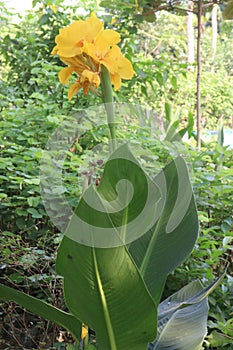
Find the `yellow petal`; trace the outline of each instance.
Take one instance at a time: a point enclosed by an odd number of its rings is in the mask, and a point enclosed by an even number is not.
[[[88,331],[84,325],[82,325],[82,329],[81,338],[82,340],[87,336],[88,332]]]
[[[106,29],[99,33],[99,34],[96,39],[94,43],[96,47],[101,47],[101,45],[103,42],[106,43],[110,48],[110,46],[118,44],[121,40],[120,34],[111,29]]]
[[[74,95],[80,90],[82,86],[81,86],[80,82],[77,81],[77,82],[71,85],[68,91],[68,100],[71,100]]]
[[[100,84],[100,79],[98,73],[99,72],[93,72],[89,70],[84,70],[80,78],[80,83],[83,89],[84,94],[87,95],[91,87],[97,88]]]
[[[81,49],[83,44],[83,41],[87,32],[88,28],[88,26],[86,22],[80,20],[73,23],[67,27],[62,29],[60,29],[59,33],[56,37],[55,41],[57,45],[56,46],[53,50],[52,53],[56,53],[60,56],[67,57],[73,57],[82,53]]]
[[[82,73],[82,75],[80,81],[81,83],[85,81],[86,80],[88,80],[90,83],[91,84],[95,86],[96,87],[98,87],[100,84],[100,80],[99,76],[97,72],[92,72],[88,70],[84,70]]]
[[[51,5],[50,6],[50,7],[55,14],[57,13],[57,8],[55,4]]]
[[[99,56],[97,54],[96,49],[93,43],[84,42],[84,45],[82,49],[85,54],[91,57],[98,62],[99,62]]]
[[[69,57],[73,57],[77,55],[79,55],[83,52],[82,51],[79,47],[71,46],[73,47],[63,47],[58,49],[57,51],[57,55],[69,58]]]
[[[51,53],[51,55],[53,55],[57,54],[58,48],[57,44],[53,49]]]
[[[88,21],[86,21],[89,27],[88,26],[88,31],[86,32],[85,39],[88,42],[92,42],[101,31],[103,31],[104,25],[93,13],[91,17],[86,20]]]
[[[114,45],[111,50],[108,54],[104,59],[102,63],[105,65],[112,74],[118,74],[124,79],[131,79],[134,73],[132,65],[130,61],[123,56],[120,49],[117,45]]]
[[[103,24],[100,20],[93,16],[84,21],[80,20],[76,21],[65,28],[60,29],[59,33],[56,37],[55,41],[57,45],[55,47],[52,52],[52,55],[57,54],[64,57],[73,57],[82,53],[82,48],[84,40],[88,42],[93,42],[96,37],[103,29]]]
[[[113,45],[111,49],[105,57],[104,60],[103,64],[106,64],[106,67],[108,64],[108,67],[107,67],[112,74],[117,73],[118,69],[118,63],[119,61],[123,56],[120,49],[117,45]]]
[[[132,65],[130,61],[124,57],[122,57],[118,64],[118,73],[120,74],[121,78],[126,79],[131,79],[133,77],[134,73],[134,71]]]
[[[110,74],[110,78],[113,85],[114,85],[114,89],[115,91],[119,89],[121,86],[121,78],[119,74]]]
[[[88,68],[86,64],[85,66],[82,61],[81,63],[81,56],[77,56],[68,58],[60,57],[60,58],[64,63],[73,68],[73,71],[77,73],[79,75],[81,75],[83,71],[84,70]]]
[[[90,43],[85,41],[82,49],[84,53],[85,53],[91,57],[97,62],[102,63],[106,56],[111,52],[111,48],[113,45],[116,46],[115,43],[119,42],[120,40],[120,35],[112,30],[102,30],[92,44]],[[119,49],[118,47],[119,51],[120,53],[120,47]],[[111,63],[114,64],[114,62]]]
[[[108,29],[99,33],[99,34],[94,42],[95,50],[96,53],[98,53],[98,56],[103,57],[110,51],[111,47],[111,46],[116,44],[120,41],[120,37],[119,33],[109,29]]]
[[[117,62],[115,62],[110,58],[112,57],[108,57],[104,58],[102,61],[101,59],[101,64],[102,64],[108,69],[111,74],[113,74],[117,73],[118,69],[118,67],[116,63]]]
[[[74,71],[73,67],[67,67],[65,68],[64,68],[60,71],[58,75],[59,77],[60,82],[63,84],[68,84],[69,82],[69,78],[73,71]]]
[[[118,72],[118,65],[119,57],[121,57],[123,56],[119,47],[115,45],[114,45],[105,56],[102,60],[101,63],[106,66],[106,67],[112,75]]]
[[[111,46],[116,44],[120,42],[120,34],[117,32],[113,30],[109,29],[105,29],[104,31],[100,33],[96,39],[95,44],[96,45],[98,44],[96,43],[102,40],[105,41]]]
[[[82,85],[83,91],[84,94],[87,95],[88,95],[89,90],[90,86],[90,84],[88,80],[87,80],[85,81],[84,81]]]

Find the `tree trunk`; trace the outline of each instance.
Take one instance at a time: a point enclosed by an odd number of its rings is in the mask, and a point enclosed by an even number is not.
[[[194,37],[193,18],[193,9],[194,5],[193,1],[188,0],[188,9],[186,18],[186,22],[187,40],[187,51],[188,49],[187,56],[188,64],[191,64],[188,66],[189,70],[194,71],[194,67],[193,64],[195,60],[194,53],[194,44],[195,40]]]
[[[217,15],[218,9],[218,5],[216,4],[213,5],[212,14],[212,51],[213,61],[214,59],[216,54],[217,42],[218,28],[217,30],[218,24]]]
[[[198,0],[197,5],[198,3],[198,27],[197,48],[197,96],[196,101],[197,99],[196,111],[197,119],[196,123],[197,127],[197,147],[199,151],[201,147],[201,85],[201,35],[202,30],[201,26],[202,8],[202,0]]]

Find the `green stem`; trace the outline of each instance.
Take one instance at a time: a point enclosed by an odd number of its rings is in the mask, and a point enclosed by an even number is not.
[[[101,65],[101,84],[102,88],[103,102],[104,102],[107,115],[107,121],[110,134],[111,148],[113,152],[116,148],[116,127],[115,116],[113,100],[112,89],[112,84],[110,79],[110,75],[108,69],[103,65]]]
[[[83,341],[83,350],[87,350],[88,348],[88,342],[89,338],[88,340],[88,334],[87,334]]]

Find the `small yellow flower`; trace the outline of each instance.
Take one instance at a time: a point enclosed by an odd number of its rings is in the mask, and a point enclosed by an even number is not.
[[[116,17],[112,17],[111,24],[115,24],[117,21]]]
[[[52,8],[53,13],[57,14],[55,13],[57,13],[57,8],[55,4],[51,5],[50,6],[51,10]]]
[[[87,328],[83,325],[82,324],[82,329],[81,338],[82,340],[87,336],[88,332]]]
[[[115,90],[119,89],[121,85],[121,79],[131,79],[134,73],[132,66],[129,60],[124,57],[120,49],[117,45],[120,41],[120,35],[115,31],[108,29],[104,29],[103,23],[93,15],[85,21],[79,20],[73,23],[67,27],[60,30],[56,38],[56,45],[52,51],[52,55],[57,54],[60,58],[68,67],[62,69],[59,74],[59,79],[62,84],[68,84],[70,75],[74,72],[78,77],[75,83],[69,88],[68,96],[69,100],[83,87],[84,94],[88,94],[88,90],[95,90],[100,84],[101,65],[103,65],[109,70],[111,79]]]

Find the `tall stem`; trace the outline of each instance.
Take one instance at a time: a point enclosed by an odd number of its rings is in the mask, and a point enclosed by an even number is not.
[[[116,148],[116,125],[114,108],[112,90],[112,84],[110,79],[110,75],[108,69],[103,65],[101,65],[101,84],[102,88],[103,102],[104,102],[107,115],[107,121],[109,129],[110,134],[111,150],[113,152]]]

